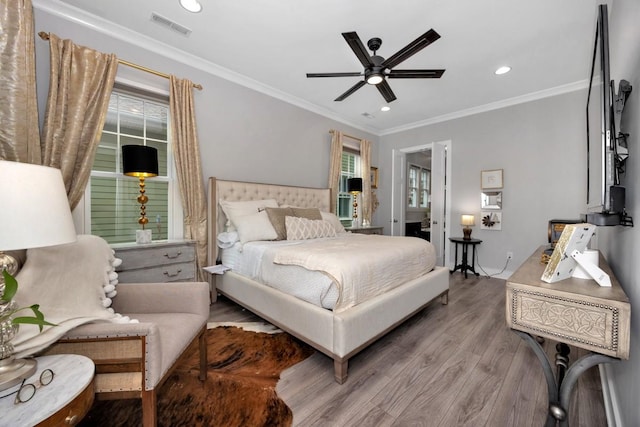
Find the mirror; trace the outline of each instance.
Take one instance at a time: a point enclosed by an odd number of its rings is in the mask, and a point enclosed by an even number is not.
[[[482,204],[482,209],[501,209],[502,203],[502,191],[484,191],[481,196]]]

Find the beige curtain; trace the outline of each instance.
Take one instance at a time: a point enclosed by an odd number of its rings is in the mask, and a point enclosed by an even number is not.
[[[343,136],[341,132],[336,130],[331,130],[330,133],[332,137],[330,155],[330,163],[328,183],[328,187],[331,191],[331,202],[330,206],[332,214],[337,212],[337,196],[339,192],[339,188],[341,172],[341,166],[343,146],[342,140]]]
[[[0,159],[37,164],[41,164],[41,153],[36,93],[33,13],[31,0],[0,0],[1,7],[0,14]]]
[[[192,91],[193,83],[187,79],[181,80],[172,75],[170,79],[170,103],[172,134],[172,142],[184,213],[184,228],[185,238],[196,241],[198,279],[206,281],[202,267],[206,266],[207,258],[207,210],[195,117],[195,110]]]
[[[360,148],[361,170],[363,182],[363,190],[361,203],[362,203],[363,224],[371,225],[372,214],[371,203],[372,198],[371,179],[370,168],[371,170],[371,142],[367,140],[363,139],[360,142]]]
[[[96,151],[104,124],[118,64],[117,59],[114,54],[104,54],[86,47],[75,45],[71,40],[62,40],[50,33],[50,87],[44,122],[42,146],[43,164],[61,169],[71,208],[75,207],[81,198],[89,178]]]

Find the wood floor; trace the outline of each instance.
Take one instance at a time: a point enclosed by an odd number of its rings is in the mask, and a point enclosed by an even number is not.
[[[333,361],[319,352],[285,371],[277,387],[277,393],[293,411],[295,426],[506,426],[544,426],[547,412],[547,388],[539,362],[525,342],[505,326],[505,280],[470,276],[466,281],[460,273],[451,275],[449,305],[443,306],[438,300],[349,361],[349,377],[345,384],[339,385],[333,380]],[[572,427],[607,426],[598,369],[594,366],[581,377],[574,392],[569,420]],[[212,307],[211,321],[256,321],[255,316],[222,297]],[[555,342],[547,341],[544,345],[552,361],[555,354]],[[572,347],[570,356],[572,362],[585,353]]]

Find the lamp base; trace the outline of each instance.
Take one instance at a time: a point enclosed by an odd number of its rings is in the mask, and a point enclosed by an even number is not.
[[[3,290],[4,278],[2,274],[3,269],[13,276],[17,272],[18,266],[18,261],[12,256],[1,251],[0,252],[0,286]]]
[[[23,379],[27,378],[35,373],[37,367],[37,363],[35,359],[16,359],[12,356],[5,359],[0,360],[0,392],[21,383]]]
[[[464,228],[463,229],[463,240],[471,240],[471,234],[472,230],[470,227],[466,227]]]
[[[136,243],[139,244],[147,244],[152,242],[152,230],[150,229],[145,229],[141,230],[136,230]]]

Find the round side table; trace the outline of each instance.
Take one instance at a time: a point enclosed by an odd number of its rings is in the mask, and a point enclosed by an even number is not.
[[[455,256],[454,269],[450,271],[450,275],[457,270],[460,270],[467,279],[467,270],[478,276],[480,275],[475,270],[475,250],[476,246],[483,242],[479,239],[466,239],[459,237],[452,237],[448,239],[455,244]],[[458,264],[458,246],[462,245],[462,259],[460,264]],[[469,265],[468,246],[472,247],[471,265]]]
[[[36,358],[37,364],[36,372],[24,382],[38,385],[41,372],[46,369],[51,369],[54,373],[54,377],[51,383],[46,386],[39,386],[31,399],[23,403],[15,403],[15,393],[0,399],[1,424],[9,426],[45,426],[76,425],[86,414],[93,403],[94,397],[94,386],[93,382],[95,370],[93,361],[85,356],[67,354],[61,355],[44,356]],[[20,389],[20,384],[0,392],[1,397]]]

